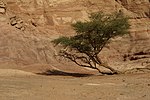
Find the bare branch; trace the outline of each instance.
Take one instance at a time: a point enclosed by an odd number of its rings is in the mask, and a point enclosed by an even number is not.
[[[67,51],[62,51],[59,53],[59,56],[61,56],[70,60],[76,64],[83,67],[88,67],[88,68],[92,68],[95,69],[95,67],[92,66],[90,59],[87,58],[87,57],[84,56],[77,56],[76,54],[72,54],[67,52]],[[81,62],[86,64],[81,64]],[[86,65],[87,64],[87,65]]]

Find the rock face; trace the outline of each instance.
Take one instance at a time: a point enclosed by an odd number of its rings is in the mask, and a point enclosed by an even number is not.
[[[150,8],[149,7],[150,3],[149,5],[150,1],[148,0],[120,0],[122,5],[128,10],[132,12],[137,14],[139,16],[136,16],[140,18],[141,17],[150,17]]]
[[[144,67],[150,64],[150,31],[150,0],[2,0],[0,3],[0,19],[1,23],[0,25],[1,29],[0,34],[0,64],[8,63],[12,63],[20,66],[25,65],[43,64],[47,64],[58,63],[54,56],[56,49],[51,45],[50,41],[62,35],[71,35],[75,32],[71,29],[70,24],[79,20],[83,20],[87,19],[89,12],[97,11],[101,10],[107,13],[110,13],[116,11],[123,11],[126,15],[130,17],[131,28],[130,31],[130,36],[123,38],[114,39],[109,48],[105,48],[101,56],[107,61],[109,61],[112,66],[128,66],[130,67],[135,65],[139,67]]]

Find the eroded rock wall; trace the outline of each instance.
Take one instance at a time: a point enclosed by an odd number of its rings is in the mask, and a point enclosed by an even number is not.
[[[51,40],[56,38],[62,35],[71,35],[75,32],[71,29],[70,24],[79,20],[84,20],[88,18],[88,13],[91,12],[100,10],[106,13],[110,13],[116,11],[123,11],[126,15],[130,17],[131,28],[130,31],[130,35],[123,38],[119,38],[115,39],[111,45],[110,43],[110,48],[105,48],[101,56],[107,61],[109,61],[112,66],[119,66],[123,63],[123,66],[147,66],[150,62],[146,59],[149,59],[150,41],[149,43],[150,37],[150,17],[149,19],[150,11],[150,4],[149,0],[0,0],[0,19],[1,23],[0,40],[0,62],[11,63],[15,63],[21,65],[30,65],[39,63],[40,64],[46,64],[57,63],[57,62],[53,55],[57,52],[50,42]],[[131,60],[135,54],[139,53],[143,52],[140,56],[141,58],[136,60]],[[141,55],[145,57],[142,58]]]

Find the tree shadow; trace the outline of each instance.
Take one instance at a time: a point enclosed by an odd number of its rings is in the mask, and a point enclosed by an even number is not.
[[[67,76],[80,77],[85,77],[92,76],[94,74],[89,74],[79,73],[75,73],[67,72],[59,70],[48,70],[42,73],[37,73],[37,74],[51,76]]]

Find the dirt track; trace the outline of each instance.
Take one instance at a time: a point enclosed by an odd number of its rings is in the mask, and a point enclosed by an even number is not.
[[[47,76],[35,75],[31,73],[20,71],[19,70],[13,71],[5,69],[6,70],[1,69],[3,70],[0,70],[4,74],[0,74],[0,100],[150,100],[150,74],[143,74],[112,76],[101,76],[81,77],[61,76]]]

